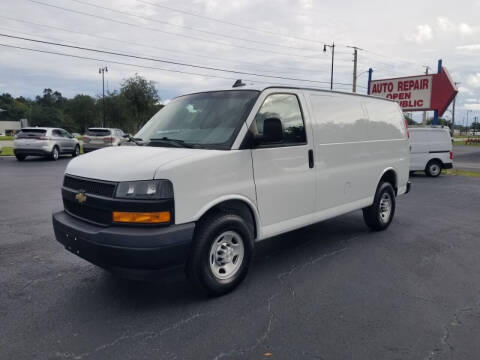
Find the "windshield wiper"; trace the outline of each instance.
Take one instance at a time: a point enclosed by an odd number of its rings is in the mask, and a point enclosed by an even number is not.
[[[178,139],[173,139],[165,137],[161,138],[151,138],[149,141],[149,143],[162,143],[160,142],[168,143],[172,143],[176,145],[177,147],[192,148],[193,146],[194,145],[185,142],[185,141]]]

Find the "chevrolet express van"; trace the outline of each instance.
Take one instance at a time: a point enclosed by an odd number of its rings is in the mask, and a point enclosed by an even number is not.
[[[256,242],[361,208],[367,226],[374,230],[386,230],[395,215],[396,197],[409,191],[409,151],[408,130],[399,106],[393,101],[370,97],[336,92],[284,87],[269,87],[260,90],[237,88],[229,90],[196,93],[175,98],[161,110],[136,134],[133,146],[109,147],[75,158],[67,166],[62,188],[64,210],[53,214],[53,224],[57,240],[73,253],[108,270],[127,269],[153,270],[183,267],[193,283],[211,295],[224,294],[237,286],[247,273]]]
[[[413,127],[409,129],[410,131],[410,142],[411,146],[410,163],[410,171],[425,171],[426,175],[430,177],[438,177],[441,173],[441,169],[451,169],[453,166],[453,152],[452,141],[449,129],[446,127]]]

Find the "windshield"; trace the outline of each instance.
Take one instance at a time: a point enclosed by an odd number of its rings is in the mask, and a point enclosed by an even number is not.
[[[173,100],[150,119],[140,131],[136,134],[135,138],[141,138],[146,145],[155,146],[196,147],[211,149],[230,149],[239,130],[249,113],[259,94],[259,91],[241,90],[230,91],[207,92],[183,96]]]

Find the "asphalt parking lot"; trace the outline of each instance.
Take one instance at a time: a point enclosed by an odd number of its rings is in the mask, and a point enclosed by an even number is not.
[[[414,176],[411,193],[398,199],[395,220],[386,232],[372,233],[365,226],[359,211],[272,239],[259,244],[254,263],[246,280],[235,292],[221,298],[207,299],[196,294],[182,277],[159,280],[155,283],[140,283],[119,279],[67,252],[54,238],[50,218],[53,211],[61,208],[60,186],[64,169],[70,158],[64,158],[56,162],[36,160],[19,163],[13,158],[3,158],[0,164],[0,359],[406,359],[475,359],[480,353],[480,179],[456,176],[442,176],[436,179]]]
[[[460,146],[456,145],[458,146],[454,146],[454,167],[458,169],[470,171],[480,171],[480,146]]]

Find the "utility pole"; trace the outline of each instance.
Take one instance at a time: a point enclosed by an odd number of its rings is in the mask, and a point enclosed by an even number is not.
[[[426,125],[427,119],[427,113],[425,110],[423,113],[423,119],[422,124],[425,125]],[[428,75],[429,74],[429,70],[432,69],[428,66],[424,66],[426,65],[422,66],[425,68],[425,75]]]
[[[105,129],[106,125],[106,121],[105,102],[105,80],[104,75],[106,71],[108,74],[108,69],[106,66],[102,68],[99,68],[99,74],[103,75],[102,76],[102,83],[103,101],[103,126]]]
[[[354,49],[354,54],[353,52],[354,58],[353,62],[354,64],[353,73],[352,92],[355,93],[356,93],[357,81],[357,66],[358,54],[358,50],[364,50],[360,48],[355,46],[348,46],[346,47]]]
[[[453,100],[452,109],[452,134],[456,133],[455,132],[455,113],[456,99],[456,95]],[[462,83],[458,82],[454,82],[455,86],[455,87],[460,84]]]
[[[469,113],[473,112],[471,111],[473,110],[467,110],[466,115],[466,132],[468,136],[469,120]]]
[[[324,44],[323,52],[325,52],[328,50],[326,49],[327,47],[331,48],[332,52],[331,69],[331,85],[330,89],[333,90],[333,79],[334,63],[334,59],[335,45],[333,41],[332,44],[333,45]]]

